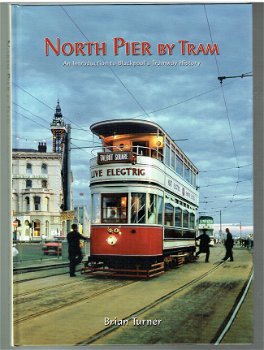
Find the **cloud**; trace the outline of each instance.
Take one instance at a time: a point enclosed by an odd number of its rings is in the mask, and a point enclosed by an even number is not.
[[[222,208],[228,222],[246,220],[247,224],[252,224],[252,202],[245,201],[242,206],[227,200],[243,191],[252,195],[252,182],[235,183],[239,180],[252,178],[252,167],[241,168],[238,176],[237,165],[252,164],[252,78],[225,79],[222,86],[217,78],[220,75],[233,76],[252,71],[252,28],[251,5],[247,4],[174,5],[86,5],[64,6],[68,16],[61,6],[13,6],[13,82],[13,101],[19,105],[13,106],[13,146],[33,148],[36,144],[34,140],[46,138],[50,150],[51,142],[50,123],[54,115],[57,98],[60,99],[63,114],[67,123],[72,122],[72,143],[78,147],[91,146],[91,140],[99,141],[89,130],[91,124],[103,120],[121,118],[149,119],[157,123],[175,139],[189,139],[178,143],[180,147],[200,170],[221,170],[207,173],[200,172],[201,198],[208,197],[208,203],[200,206],[199,210],[205,208],[218,218],[216,211]],[[87,41],[86,37],[91,41],[106,42],[108,47],[107,54],[103,59],[95,55],[83,57],[44,55],[44,37],[54,40],[59,36],[62,41]],[[72,151],[72,167],[74,179],[73,190],[76,201],[80,192],[85,192],[85,199],[89,198],[89,159],[93,156],[91,149],[76,150]],[[180,56],[178,40],[188,40],[192,43],[210,43],[211,39],[205,12],[205,7],[213,40],[218,44],[220,53],[217,57],[218,68],[212,55]],[[112,47],[113,37],[122,37],[127,41],[147,41],[151,43],[152,56],[125,56],[123,48],[118,56],[114,56]],[[174,55],[158,56],[156,51],[157,43],[175,43]],[[74,61],[94,62],[115,62],[116,66],[67,66],[63,63]],[[119,60],[146,61],[151,65],[135,67],[117,65]],[[154,66],[153,60],[177,62],[176,66]],[[187,61],[198,61],[201,65],[193,67],[179,65],[183,59]],[[223,184],[210,187],[202,187],[212,183]]]

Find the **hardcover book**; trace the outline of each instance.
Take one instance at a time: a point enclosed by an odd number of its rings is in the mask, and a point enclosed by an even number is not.
[[[12,219],[13,261],[13,342],[15,346],[151,345],[197,346],[202,344],[253,345],[253,256],[254,248],[253,205],[253,105],[252,4],[173,4],[97,4],[11,5],[12,49]]]

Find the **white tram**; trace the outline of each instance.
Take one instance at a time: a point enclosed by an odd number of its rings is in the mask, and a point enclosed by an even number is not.
[[[101,121],[90,126],[92,133],[98,136],[102,142],[103,152],[98,152],[97,156],[91,159],[91,179],[90,184],[92,200],[91,243],[89,262],[93,264],[100,263],[111,269],[141,267],[146,268],[171,256],[183,254],[192,256],[195,250],[196,220],[196,212],[198,205],[197,176],[199,171],[164,130],[158,125],[150,121],[126,119]]]
[[[210,238],[210,245],[213,246],[215,245],[214,226],[214,221],[213,217],[209,216],[200,216],[198,220],[198,235],[202,234],[205,230],[206,232],[206,233]]]

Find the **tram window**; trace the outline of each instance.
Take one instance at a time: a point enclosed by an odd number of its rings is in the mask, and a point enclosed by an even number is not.
[[[179,175],[183,176],[183,162],[177,155],[176,157],[176,171]]]
[[[148,223],[152,224],[156,224],[157,222],[157,196],[154,194],[148,194]]]
[[[117,193],[113,194],[102,194],[102,223],[127,223],[127,194],[122,194]]]
[[[112,152],[113,150],[113,142],[108,142],[104,144],[103,152],[104,151],[105,152]]]
[[[158,217],[158,224],[161,225],[162,225],[163,221],[163,197],[159,196],[158,197],[157,209]]]
[[[165,164],[169,166],[170,166],[170,151],[171,151],[169,146],[167,145],[166,144],[165,153]]]
[[[184,166],[184,179],[188,181],[189,183],[190,181],[190,169],[185,163]]]
[[[207,225],[208,224],[212,224],[214,223],[213,218],[209,217],[203,217],[205,218],[200,218],[199,220],[199,224],[203,224]]]
[[[131,223],[145,223],[146,221],[145,208],[146,210],[146,194],[144,193],[132,193],[131,196]]]
[[[189,224],[189,214],[188,210],[184,210],[183,213],[183,226],[184,228],[188,228]]]
[[[175,154],[171,149],[171,163],[170,163],[172,168],[173,168],[174,171],[175,169]]]
[[[92,223],[95,224],[100,223],[100,195],[96,193],[97,194],[92,194]]]
[[[150,151],[148,142],[146,141],[134,141],[132,144],[132,148],[133,152],[137,154],[137,155],[150,156],[149,151]]]
[[[193,229],[195,228],[195,214],[194,213],[190,213],[190,228]]]
[[[192,182],[191,182],[194,187],[196,186],[196,174],[193,172],[191,172]]]
[[[173,226],[173,217],[174,207],[169,203],[165,203],[165,209],[164,220],[164,224],[167,226]]]
[[[176,207],[175,210],[175,226],[178,227],[182,227],[182,211],[180,207]]]

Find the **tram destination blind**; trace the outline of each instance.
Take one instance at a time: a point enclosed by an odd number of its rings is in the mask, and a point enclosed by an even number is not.
[[[100,166],[101,164],[118,163],[134,163],[136,162],[136,158],[134,154],[131,152],[127,152],[121,151],[123,152],[106,152],[98,153],[97,160],[97,162]]]

